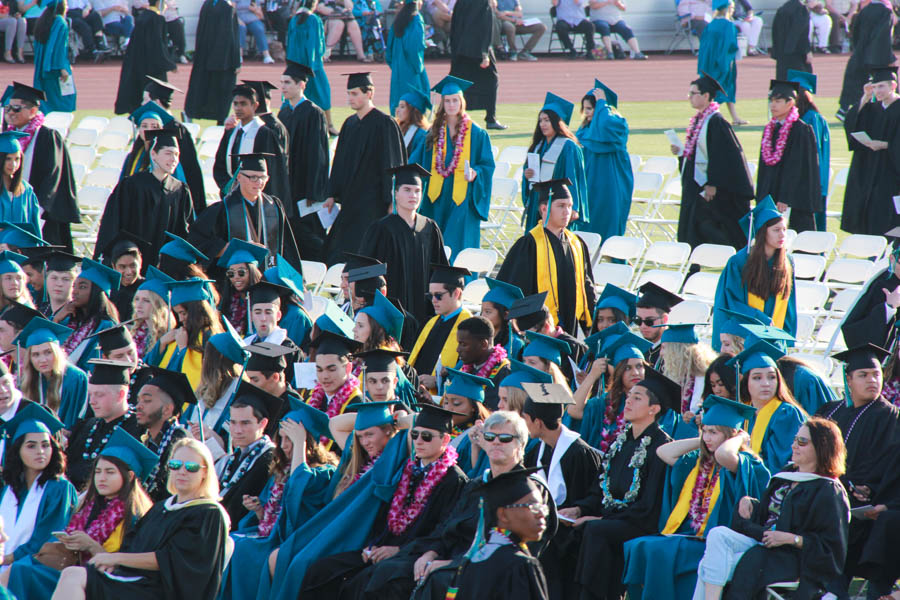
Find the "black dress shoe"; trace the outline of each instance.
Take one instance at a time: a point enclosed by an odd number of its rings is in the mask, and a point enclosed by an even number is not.
[[[497,121],[491,121],[486,123],[486,129],[493,130],[505,130],[509,127]]]

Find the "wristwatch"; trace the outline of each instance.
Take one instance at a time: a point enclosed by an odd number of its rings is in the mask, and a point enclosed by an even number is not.
[[[799,548],[802,540],[800,536],[796,535],[795,534],[793,541],[794,546],[798,547]]]

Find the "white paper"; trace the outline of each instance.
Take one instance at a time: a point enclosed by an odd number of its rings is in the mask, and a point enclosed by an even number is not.
[[[577,521],[576,520],[558,513],[557,516],[559,521],[561,521],[569,523],[574,523]]]
[[[535,182],[540,182],[540,155],[537,153],[528,153],[526,156],[527,162],[526,164],[527,168],[532,170],[534,174],[528,181]]]
[[[863,144],[871,143],[873,141],[865,131],[858,131],[853,133],[852,131],[851,136],[858,141]]]
[[[341,205],[335,203],[330,211],[323,206],[316,212],[324,229],[328,230],[336,219],[341,209]]]
[[[439,395],[443,395],[443,377],[442,375],[443,367],[440,356],[439,356],[435,367],[436,389]]]
[[[59,80],[60,90],[60,94],[63,96],[71,95],[75,93],[74,78],[70,73],[65,81]]]
[[[683,142],[679,138],[677,134],[674,129],[670,129],[665,131],[663,131],[671,145],[677,146],[682,152],[684,148]]]
[[[865,519],[865,513],[875,508],[871,505],[867,504],[867,505],[854,508],[851,509],[851,517],[858,519]]]
[[[579,382],[578,384],[578,379],[577,375],[583,372],[577,365],[571,356],[566,356],[569,362],[572,370],[573,375],[575,376],[576,386],[576,390],[581,387]]]
[[[538,18],[527,18],[529,19],[524,19],[522,22],[522,26],[525,27],[529,27],[535,25],[541,24],[541,20]]]
[[[294,363],[295,379],[295,387],[298,389],[311,389],[315,388],[317,382],[316,363],[304,362],[302,363]]]
[[[895,211],[896,214],[900,214],[900,195],[896,196],[893,196],[893,200]]]
[[[469,160],[465,160],[465,169],[464,173],[467,180],[467,181],[471,179],[472,171]]]
[[[302,199],[297,202],[297,206],[300,219],[301,218],[318,211],[323,207],[325,201],[315,202],[310,205],[307,204],[307,199]]]

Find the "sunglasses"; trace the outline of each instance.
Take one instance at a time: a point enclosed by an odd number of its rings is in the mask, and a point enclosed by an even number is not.
[[[189,473],[196,473],[204,466],[196,462],[189,461],[187,462],[179,460],[170,460],[168,463],[168,469],[171,471],[178,471],[183,467]]]
[[[18,113],[27,108],[23,105],[9,105],[5,108],[9,111],[14,113]]]
[[[642,319],[641,317],[635,317],[632,319],[632,323],[640,327],[640,326],[644,325],[649,327],[654,325],[657,318],[646,318]]]
[[[433,433],[425,431],[420,431],[415,429],[410,431],[410,438],[415,441],[421,437],[424,442],[430,442],[436,437]]]
[[[427,300],[431,301],[435,299],[440,302],[444,296],[450,292],[439,292],[437,293],[426,293],[425,296]]]
[[[504,444],[511,443],[516,437],[512,434],[505,433],[483,432],[482,435],[483,439],[488,442],[493,442],[495,439]]]
[[[808,445],[811,441],[810,439],[805,437],[799,436],[795,436],[794,438],[794,442],[800,447],[804,447]]]
[[[235,270],[227,270],[226,273],[227,278],[243,277],[247,276],[248,272],[246,269],[239,269]]]
[[[536,502],[534,503],[519,503],[507,505],[503,507],[508,509],[513,508],[528,508],[534,515],[546,517],[549,513],[549,508],[544,502]]]

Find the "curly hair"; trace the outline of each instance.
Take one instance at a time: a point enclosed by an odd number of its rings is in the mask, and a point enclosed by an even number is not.
[[[28,492],[25,477],[25,467],[20,454],[28,433],[17,438],[5,451],[5,464],[1,474],[5,484],[11,487],[19,502],[23,501]],[[52,451],[51,457],[47,465],[41,472],[38,478],[39,485],[43,485],[52,480],[57,480],[63,477],[66,469],[66,456],[55,437],[51,436],[49,438]]]
[[[708,368],[717,357],[716,353],[709,345],[701,343],[693,344],[685,344],[674,342],[664,342],[661,346],[660,355],[663,361],[663,374],[683,387],[695,377],[700,377],[705,375]]]

